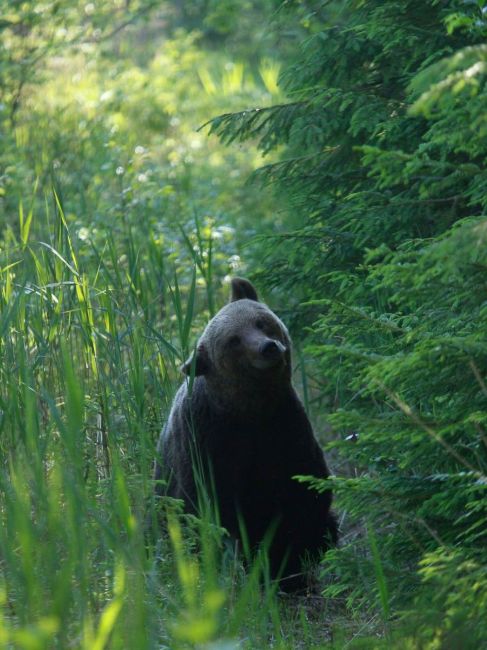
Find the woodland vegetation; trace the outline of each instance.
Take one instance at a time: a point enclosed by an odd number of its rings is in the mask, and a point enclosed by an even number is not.
[[[168,0],[0,0],[0,648],[25,650],[337,648],[478,649],[487,646],[487,171],[487,4],[482,0],[199,0],[187,3]],[[208,519],[184,516],[175,502],[156,503],[152,496],[152,465],[156,441],[181,377],[179,369],[209,317],[226,301],[230,275],[246,275],[289,327],[294,341],[295,379],[334,472],[327,483],[303,476],[313,490],[333,485],[342,541],[315,570],[315,588],[307,595],[283,596],[261,578],[261,566],[246,571],[224,542],[224,532]],[[144,536],[144,519],[163,506],[170,533],[152,546]]]

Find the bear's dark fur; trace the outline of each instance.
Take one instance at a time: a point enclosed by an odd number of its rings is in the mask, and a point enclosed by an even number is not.
[[[302,558],[307,555],[315,556],[337,541],[337,526],[335,518],[330,511],[332,496],[330,491],[319,493],[293,479],[295,475],[311,475],[322,479],[329,475],[324,457],[303,407],[291,383],[290,337],[284,325],[268,307],[259,302],[254,287],[246,280],[235,278],[232,282],[232,299],[209,323],[199,341],[195,353],[182,368],[186,374],[196,374],[190,393],[187,381],[180,387],[159,441],[155,472],[157,492],[184,500],[186,512],[198,513],[197,477],[201,477],[209,493],[216,499],[221,523],[233,537],[242,539],[242,523],[250,548],[255,550],[270,533],[269,561],[272,578],[300,573]]]

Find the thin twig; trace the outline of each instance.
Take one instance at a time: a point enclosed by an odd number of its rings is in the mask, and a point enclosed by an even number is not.
[[[473,359],[469,359],[469,365],[471,369],[485,396],[487,396],[487,386],[481,375],[479,370]]]
[[[395,403],[403,413],[413,420],[416,424],[426,432],[462,465],[477,476],[487,481],[487,478],[457,452],[455,448],[448,443],[429,426],[412,410],[410,406],[403,401],[400,397],[386,386],[377,380],[374,380]]]

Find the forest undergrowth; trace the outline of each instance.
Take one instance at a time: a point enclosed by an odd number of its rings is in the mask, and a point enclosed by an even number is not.
[[[486,505],[487,468],[486,225],[486,11],[484,2],[274,1],[84,3],[0,2],[0,464],[0,648],[29,650],[82,649],[392,648],[477,649],[487,644]],[[230,276],[250,276],[267,302],[288,325],[294,340],[295,381],[331,465],[342,540],[311,573],[308,593],[284,596],[266,576],[265,560],[245,569],[231,542],[210,517],[184,515],[178,502],[153,499],[152,467],[157,439],[182,376],[179,368],[208,319],[226,302]],[[144,522],[162,513],[167,533],[149,542]],[[311,489],[323,489],[323,481],[309,479]]]

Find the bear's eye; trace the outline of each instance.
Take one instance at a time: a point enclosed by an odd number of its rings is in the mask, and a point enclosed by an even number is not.
[[[240,337],[236,335],[234,336],[233,336],[228,340],[228,344],[232,347],[235,347],[239,345],[241,341]]]
[[[265,325],[264,321],[262,319],[258,319],[255,323],[256,328],[262,330],[264,329]]]

